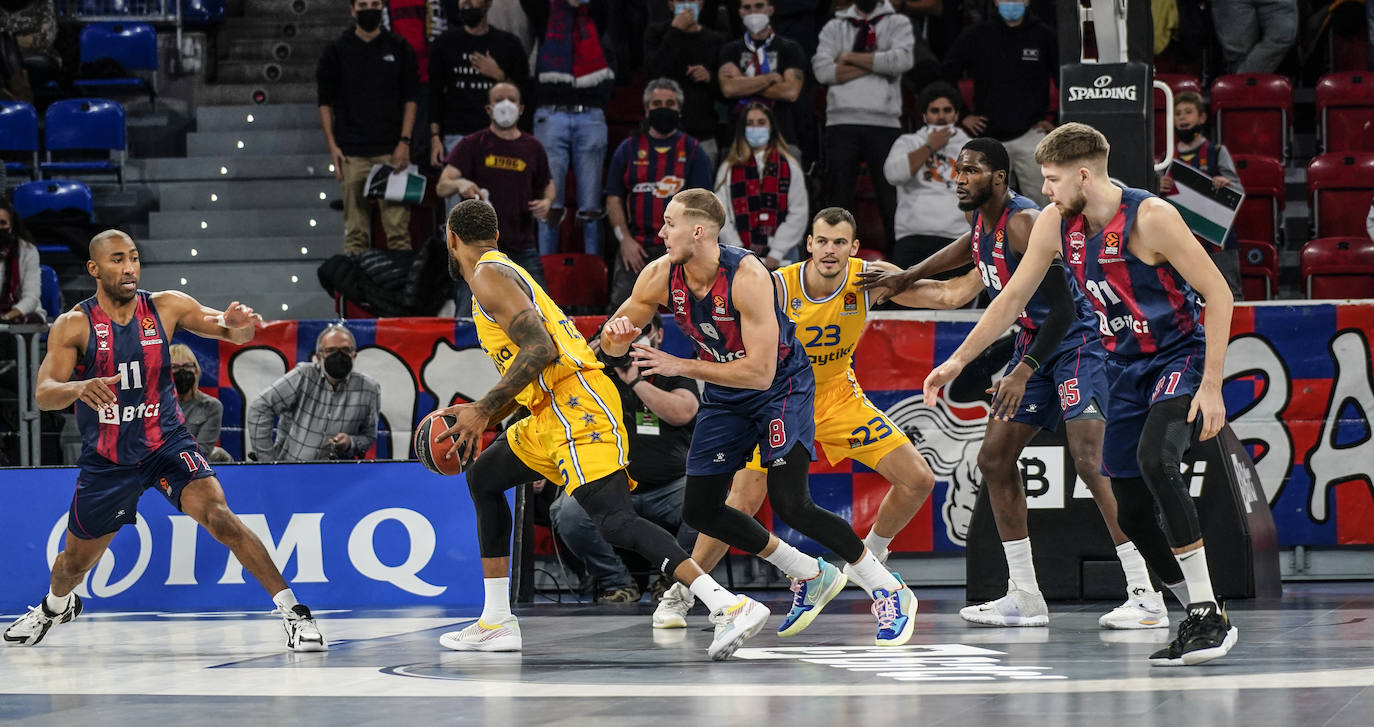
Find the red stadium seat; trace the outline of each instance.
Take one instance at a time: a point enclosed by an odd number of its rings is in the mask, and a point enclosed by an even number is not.
[[[608,270],[605,262],[600,256],[582,253],[561,253],[541,256],[547,285],[547,292],[561,307],[579,312],[600,312],[606,305],[609,299]]]
[[[1374,193],[1374,153],[1358,153],[1326,154],[1315,158],[1308,164],[1308,191],[1316,237],[1366,236],[1366,219]]]
[[[1332,73],[1322,77],[1316,88],[1316,105],[1323,150],[1328,153],[1352,151],[1374,151],[1374,73],[1363,72]]]
[[[1287,158],[1289,125],[1293,117],[1293,93],[1291,83],[1287,77],[1275,74],[1236,74],[1219,77],[1211,87],[1211,103],[1220,141],[1228,147],[1232,153],[1257,154],[1282,159]]]
[[[876,249],[865,247],[860,247],[857,256],[867,261],[879,262],[885,260],[885,258],[881,251]]]
[[[1172,125],[1171,110],[1164,108],[1164,96],[1161,91],[1153,91],[1155,158],[1160,159],[1165,157],[1166,151],[1165,146],[1167,125]],[[1202,94],[1202,88],[1197,78],[1186,74],[1173,74],[1157,73],[1154,79],[1165,83],[1170,87],[1175,97],[1182,92],[1190,91]]]
[[[971,79],[962,79],[957,83],[966,108],[970,112],[976,113],[976,109],[974,109],[974,81]]]
[[[1273,298],[1278,288],[1278,257],[1276,247],[1266,240],[1239,240],[1240,266],[1243,293],[1246,300],[1268,300]]]
[[[1245,199],[1237,214],[1234,229],[1238,238],[1267,241],[1277,245],[1282,211],[1286,205],[1284,170],[1278,160],[1268,157],[1249,155],[1234,155],[1233,159],[1245,193]]]
[[[856,199],[854,213],[858,227],[857,235],[863,246],[887,255],[890,251],[881,249],[885,246],[885,233],[886,227],[876,199],[860,197]]]
[[[1309,299],[1327,299],[1374,298],[1374,241],[1366,237],[1334,237],[1315,239],[1306,244],[1301,251],[1300,268]]]

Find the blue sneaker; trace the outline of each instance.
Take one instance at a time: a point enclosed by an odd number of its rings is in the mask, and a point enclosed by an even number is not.
[[[811,579],[803,580],[793,578],[791,587],[794,597],[791,609],[779,626],[778,633],[779,637],[789,637],[797,634],[804,630],[830,601],[843,590],[849,579],[840,570],[823,559],[818,558],[819,574]]]
[[[892,592],[882,589],[875,590],[872,595],[875,600],[871,610],[878,622],[878,629],[875,641],[876,646],[898,646],[906,644],[910,639],[914,631],[914,619],[918,606],[918,600],[902,580],[899,574],[893,573],[899,584],[899,588]]]

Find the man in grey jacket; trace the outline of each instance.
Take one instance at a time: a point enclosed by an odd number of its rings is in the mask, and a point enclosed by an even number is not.
[[[823,205],[853,209],[859,163],[867,163],[883,220],[892,221],[896,213],[896,192],[884,177],[883,168],[888,152],[901,132],[902,100],[899,77],[912,66],[915,39],[909,18],[895,12],[888,0],[857,0],[849,7],[837,13],[821,30],[817,50],[812,60],[816,81],[828,87],[826,129],[824,148],[826,196]],[[886,250],[893,249],[894,233],[890,222],[885,222]]]

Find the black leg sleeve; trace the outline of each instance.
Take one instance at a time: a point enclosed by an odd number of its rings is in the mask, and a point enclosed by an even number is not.
[[[1138,447],[1138,462],[1145,482],[1158,502],[1161,525],[1172,547],[1178,548],[1202,539],[1196,508],[1189,494],[1188,487],[1181,473],[1181,464],[1194,436],[1194,425],[1185,421],[1191,402],[1191,397],[1180,397],[1162,402],[1151,407],[1145,422]]]
[[[627,476],[623,469],[610,475],[578,487],[573,492],[573,496],[592,519],[603,538],[612,545],[630,550],[644,557],[665,576],[672,576],[678,566],[689,558],[674,536],[652,522],[641,517],[633,508]]]
[[[769,543],[770,532],[751,516],[724,504],[734,475],[727,473],[717,475],[687,476],[683,505],[683,519],[691,528],[741,550],[756,554],[763,550]]]
[[[863,554],[864,546],[848,522],[834,514],[817,506],[810,498],[808,476],[810,461],[805,448],[799,444],[784,458],[787,463],[769,468],[768,479],[769,500],[774,511],[788,525],[817,542],[849,563],[857,562]]]
[[[475,511],[480,555],[484,558],[509,557],[513,524],[512,515],[505,496],[506,490],[523,483],[537,481],[544,478],[529,467],[514,454],[503,435],[495,441],[467,469],[466,476]]]
[[[1112,487],[1117,503],[1117,517],[1118,525],[1136,547],[1152,571],[1165,583],[1176,583],[1184,578],[1159,522],[1155,499],[1142,478],[1112,478]]]

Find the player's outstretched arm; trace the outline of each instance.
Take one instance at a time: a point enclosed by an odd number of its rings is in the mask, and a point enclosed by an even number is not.
[[[911,267],[903,270],[892,264],[880,261],[869,265],[869,269],[859,274],[860,287],[874,295],[873,304],[891,300],[907,306],[895,297],[925,278],[959,268],[971,260],[971,233],[965,233],[935,254]],[[937,307],[923,305],[909,307]]]
[[[72,310],[60,316],[49,330],[47,352],[37,372],[35,398],[39,409],[47,411],[66,409],[79,399],[96,410],[117,402],[117,390],[121,375],[78,381],[70,380],[80,355],[79,343],[89,337],[89,327],[84,311]]]
[[[978,271],[974,269],[959,277],[948,280],[936,280],[920,279],[890,298],[891,302],[910,308],[947,309],[957,308],[970,303],[983,289],[983,284]],[[870,270],[876,269],[881,272],[901,272],[895,265],[882,261],[870,263]]]
[[[155,293],[153,297],[155,304],[161,313],[169,338],[180,328],[204,337],[222,340],[237,344],[247,343],[254,338],[257,326],[263,325],[263,318],[249,307],[234,300],[223,312],[201,304],[192,297],[179,291],[169,290]]]
[[[620,359],[626,356],[630,344],[657,313],[659,306],[666,306],[668,301],[668,276],[671,264],[666,257],[660,257],[646,265],[637,278],[630,296],[608,320],[602,330],[600,342],[601,349],[610,359]]]
[[[1138,239],[1145,241],[1164,261],[1173,266],[1206,302],[1205,359],[1202,381],[1192,402],[1187,421],[1193,422],[1199,413],[1203,418],[1200,440],[1206,440],[1216,435],[1226,423],[1226,413],[1221,391],[1225,357],[1229,339],[1233,309],[1233,298],[1227,283],[1173,206],[1161,200],[1151,199],[1142,203],[1136,219]]]

